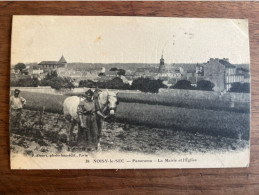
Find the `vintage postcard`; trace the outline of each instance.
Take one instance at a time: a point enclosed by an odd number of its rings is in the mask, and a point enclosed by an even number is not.
[[[67,16],[13,16],[11,54],[10,107],[10,157],[11,169],[139,169],[162,168],[205,168],[248,167],[250,155],[250,66],[248,19],[230,19],[147,17]]]

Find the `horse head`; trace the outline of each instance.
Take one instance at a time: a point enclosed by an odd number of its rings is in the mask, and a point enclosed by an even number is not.
[[[108,95],[108,108],[110,112],[109,114],[113,116],[114,114],[115,116],[115,112],[118,104],[117,95],[117,94],[113,92],[109,92]]]
[[[111,116],[114,116],[115,114],[116,109],[118,104],[117,95],[117,93],[106,90],[107,91],[102,91],[99,95],[99,103],[100,107],[106,115],[107,114]]]

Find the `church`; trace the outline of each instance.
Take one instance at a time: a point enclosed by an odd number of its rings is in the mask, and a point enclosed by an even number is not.
[[[161,73],[165,73],[166,71],[166,67],[164,61],[163,55],[162,54],[160,61],[159,69],[158,72]]]
[[[38,67],[39,65],[42,69],[47,70],[55,70],[59,68],[67,68],[67,62],[64,57],[63,54],[60,59],[58,60],[60,61],[43,61],[38,64]]]

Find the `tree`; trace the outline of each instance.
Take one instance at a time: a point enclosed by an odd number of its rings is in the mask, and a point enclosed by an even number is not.
[[[46,75],[46,76],[40,83],[41,86],[50,86],[55,89],[58,90],[62,88],[68,88],[70,89],[76,87],[73,84],[73,83],[70,78],[67,78],[59,77],[56,71],[51,71],[51,72]]]
[[[115,71],[119,70],[115,67],[114,67],[109,70],[111,71]]]
[[[105,73],[102,73],[102,72],[97,75],[99,76],[105,76]]]
[[[106,88],[115,89],[123,89],[124,84],[122,79],[121,79],[117,77],[116,77],[111,80],[107,82]]]
[[[175,85],[170,88],[179,89],[188,89],[192,90],[196,88],[192,86],[190,81],[186,80],[179,80]]]
[[[125,84],[121,78],[117,77],[116,77],[111,80],[104,82],[100,82],[100,81],[95,84],[99,87],[98,88],[116,89],[129,89],[129,84]]]
[[[131,89],[135,90],[139,90],[144,92],[148,92],[157,93],[160,88],[164,88],[166,87],[162,82],[162,80],[155,80],[147,78],[138,78],[134,80],[133,81],[131,87]]]
[[[83,87],[94,88],[97,86],[97,83],[91,80],[81,80],[79,83],[79,87]]]
[[[126,71],[123,69],[118,69],[118,70],[117,74],[120,75],[125,75]]]
[[[149,85],[149,91],[153,93],[158,93],[159,89],[162,88],[167,88],[167,86],[163,84],[163,81],[158,79],[159,80],[150,80]]]
[[[10,84],[11,86],[20,87],[35,87],[39,86],[40,82],[39,83],[38,79],[34,78],[29,78],[30,77],[26,78],[23,78],[16,81],[12,81],[12,79]]]
[[[245,83],[235,82],[234,84],[233,82],[229,91],[231,92],[244,93],[249,93],[250,91],[250,85],[249,83]]]
[[[68,89],[74,88],[74,86],[72,82],[67,78],[57,77],[53,78],[52,78],[49,83],[51,87],[57,90],[64,88],[70,88]]]
[[[54,78],[58,77],[57,71],[52,71],[48,73],[45,78],[46,80],[50,80]]]
[[[26,65],[23,63],[19,63],[17,64],[16,64],[14,68],[16,70],[20,70],[18,71],[22,72],[22,70],[26,68]]]
[[[147,83],[147,80],[144,78],[138,78],[134,80],[133,81],[131,87],[131,89],[136,90],[140,90],[146,92],[148,92],[148,87],[146,83]]]
[[[205,80],[201,80],[197,82],[197,88],[198,90],[213,91],[213,87],[215,86],[214,83],[210,82],[212,81]]]

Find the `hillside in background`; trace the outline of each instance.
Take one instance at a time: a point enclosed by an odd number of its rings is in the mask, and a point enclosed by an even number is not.
[[[68,63],[68,65],[67,67],[71,69],[82,70],[95,70],[102,69],[102,67],[105,67],[107,71],[114,67],[121,69],[125,69],[133,71],[137,69],[138,68],[154,67],[158,67],[160,65],[158,64],[153,64],[135,63],[106,63],[108,64],[102,63]]]

